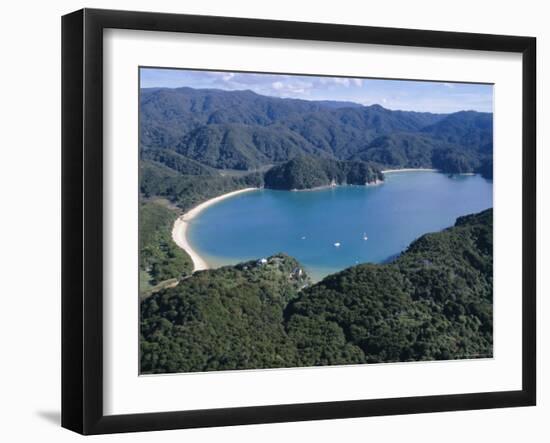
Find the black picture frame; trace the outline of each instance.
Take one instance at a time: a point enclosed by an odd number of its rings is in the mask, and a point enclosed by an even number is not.
[[[62,20],[62,426],[82,434],[96,434],[295,421],[526,406],[536,405],[536,38],[525,37],[371,27],[173,14],[83,9],[64,16]],[[522,390],[477,393],[280,405],[104,416],[103,408],[102,275],[103,258],[102,201],[103,153],[102,147],[103,127],[103,31],[108,28],[307,40],[508,52],[522,54],[523,73],[522,122],[523,265],[522,276]]]

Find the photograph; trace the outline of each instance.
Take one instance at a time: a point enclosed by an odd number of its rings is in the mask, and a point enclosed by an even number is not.
[[[384,78],[360,78],[323,75],[225,71],[139,66],[139,144],[139,238],[139,369],[141,375],[216,371],[421,362],[493,358],[493,84]]]

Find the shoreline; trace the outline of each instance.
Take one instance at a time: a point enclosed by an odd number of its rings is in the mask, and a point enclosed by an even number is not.
[[[240,190],[230,192],[210,199],[196,206],[177,218],[173,224],[172,233],[172,238],[174,242],[190,256],[193,264],[193,273],[197,271],[209,269],[207,262],[193,249],[187,237],[187,233],[189,226],[189,222],[207,208],[221,201],[242,193],[260,189],[261,188],[245,188]]]
[[[444,173],[450,176],[457,176],[455,175],[464,176],[471,176],[480,175],[479,173],[475,172],[452,173],[446,173],[439,169],[423,168],[403,168],[401,169],[395,169],[381,170],[381,173],[385,174],[386,173],[412,172],[433,172]]]
[[[385,181],[377,179],[371,182],[367,182],[363,185],[359,184],[351,184],[345,183],[337,184],[333,184],[318,186],[311,188],[300,189],[294,188],[288,190],[284,189],[264,188],[277,191],[300,192],[306,192],[317,191],[321,190],[332,189],[345,186],[355,186],[359,187],[364,186],[377,186],[383,184]]]
[[[439,170],[438,169],[426,168],[403,168],[399,169],[394,169],[380,170],[383,174],[387,173],[408,172],[439,172]]]

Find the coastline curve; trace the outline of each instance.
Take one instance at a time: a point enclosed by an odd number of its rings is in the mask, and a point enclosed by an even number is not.
[[[384,174],[389,173],[410,172],[440,172],[440,170],[439,169],[427,168],[401,168],[399,169],[393,169],[381,170],[380,172]]]
[[[221,201],[242,193],[260,189],[261,188],[246,188],[226,193],[208,200],[196,206],[177,218],[173,224],[172,233],[172,238],[176,245],[185,251],[191,258],[193,265],[193,273],[197,271],[209,269],[209,265],[192,247],[187,237],[187,234],[190,222],[204,210],[209,207]]]

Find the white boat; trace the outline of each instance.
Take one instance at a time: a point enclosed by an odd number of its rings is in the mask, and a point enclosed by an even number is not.
[[[340,247],[341,245],[341,243],[337,242],[335,243],[334,244],[335,247]]]
[[[363,241],[364,239],[365,241],[369,239],[368,238],[366,234],[367,233],[364,233],[363,237]]]

